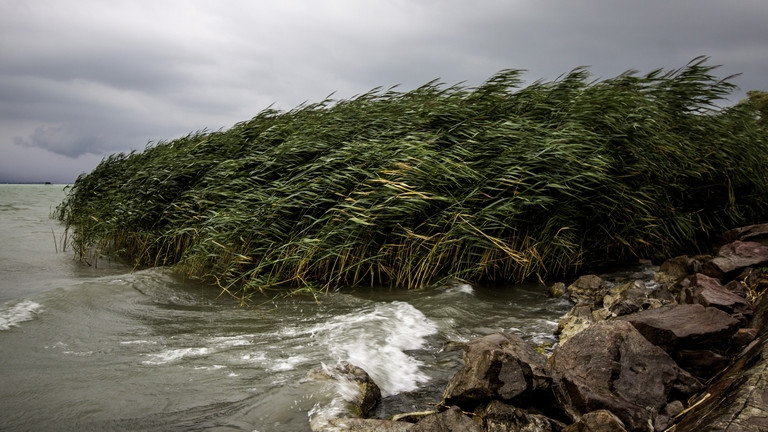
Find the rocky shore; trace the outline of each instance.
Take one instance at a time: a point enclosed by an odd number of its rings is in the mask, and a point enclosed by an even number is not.
[[[575,305],[558,323],[559,343],[549,351],[531,346],[514,334],[496,333],[473,340],[465,345],[464,366],[450,381],[438,406],[430,412],[400,414],[388,420],[363,418],[376,404],[378,389],[365,372],[351,365],[342,365],[327,375],[357,382],[360,394],[351,402],[360,401],[360,417],[335,419],[311,426],[318,431],[472,431],[503,432],[665,431],[684,432],[719,431],[768,431],[768,297],[768,225],[755,225],[726,232],[714,256],[679,256],[666,261],[648,277],[622,281],[586,274],[569,285],[558,283],[550,288],[551,295],[568,297]]]

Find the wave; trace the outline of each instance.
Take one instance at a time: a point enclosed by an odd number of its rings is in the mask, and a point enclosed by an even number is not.
[[[0,330],[9,330],[10,328],[18,326],[20,323],[34,319],[35,316],[44,310],[40,304],[30,300],[22,300],[24,301],[9,305],[4,305],[0,310]]]
[[[426,344],[426,337],[437,333],[439,327],[419,310],[408,303],[396,301],[389,303],[379,304],[368,310],[338,316],[310,330],[338,361],[347,361],[364,369],[380,387],[384,396],[416,390],[419,385],[428,381],[429,377],[421,371],[422,363],[407,352],[423,348]]]

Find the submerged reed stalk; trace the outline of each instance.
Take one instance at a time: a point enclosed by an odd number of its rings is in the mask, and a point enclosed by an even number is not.
[[[224,291],[244,299],[251,292],[283,287],[313,290],[360,283],[419,287],[447,277],[478,281],[517,281],[573,272],[581,266],[623,261],[705,247],[708,236],[735,225],[768,220],[768,147],[765,124],[748,104],[722,109],[715,104],[734,90],[734,85],[713,75],[714,68],[700,57],[681,69],[639,75],[632,71],[604,81],[590,81],[586,69],[577,69],[557,80],[521,87],[521,70],[504,70],[477,88],[446,87],[434,81],[409,92],[377,89],[348,100],[326,100],[284,112],[268,109],[226,131],[195,133],[136,152],[107,156],[92,173],[79,177],[56,214],[73,232],[68,241],[83,259],[95,250],[131,259],[139,266],[173,265],[184,273],[217,283]]]

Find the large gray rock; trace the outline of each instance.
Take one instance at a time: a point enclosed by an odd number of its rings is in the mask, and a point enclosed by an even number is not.
[[[753,311],[751,305],[745,298],[733,293],[723,286],[718,280],[700,273],[698,273],[690,278],[691,285],[685,288],[681,293],[681,302],[688,303],[697,303],[707,307],[715,307],[729,314],[741,314],[745,316],[751,316]]]
[[[719,279],[732,275],[747,267],[768,263],[768,246],[757,242],[749,242],[735,241],[721,247],[715,258],[704,264],[702,272],[709,276]]]
[[[445,411],[427,416],[422,419],[411,428],[409,432],[483,432],[481,426],[463,413],[458,407],[454,406]]]
[[[617,318],[631,323],[647,340],[667,351],[672,352],[679,349],[707,349],[724,347],[737,331],[740,322],[723,311],[712,307],[705,307],[699,304],[668,305],[657,309],[648,310]]]
[[[629,322],[615,320],[598,322],[575,336],[556,349],[548,361],[548,366],[553,376],[559,378],[559,384],[555,386],[557,398],[573,421],[578,421],[584,414],[601,409],[606,409],[617,415],[630,431],[652,431],[654,422],[660,410],[671,400],[692,394],[703,387],[697,380],[677,365],[667,353],[644,338]]]
[[[553,401],[551,390],[552,379],[546,372],[546,357],[535,350],[519,337],[511,334],[497,333],[471,340],[467,345],[464,354],[465,365],[450,381],[443,395],[443,406],[457,405],[467,411],[472,411],[478,406],[494,400],[538,406],[549,407]]]

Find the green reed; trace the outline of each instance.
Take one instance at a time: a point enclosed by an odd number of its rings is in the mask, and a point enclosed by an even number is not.
[[[213,281],[230,294],[243,298],[252,292],[275,288],[316,290],[361,283],[419,287],[447,277],[475,281],[518,281],[571,273],[582,267],[706,248],[709,236],[734,226],[768,219],[768,145],[765,127],[746,104],[720,109],[716,104],[735,89],[728,79],[718,79],[702,57],[680,69],[640,75],[632,71],[603,81],[591,81],[586,69],[577,69],[552,82],[536,82],[523,88],[519,70],[504,70],[477,88],[447,87],[435,81],[411,91],[377,90],[346,100],[326,100],[284,112],[268,109],[226,131],[201,131],[136,152],[108,156],[92,173],[81,175],[56,213],[72,232],[69,242],[83,260],[102,253],[126,257],[139,266],[173,265],[185,274]]]

